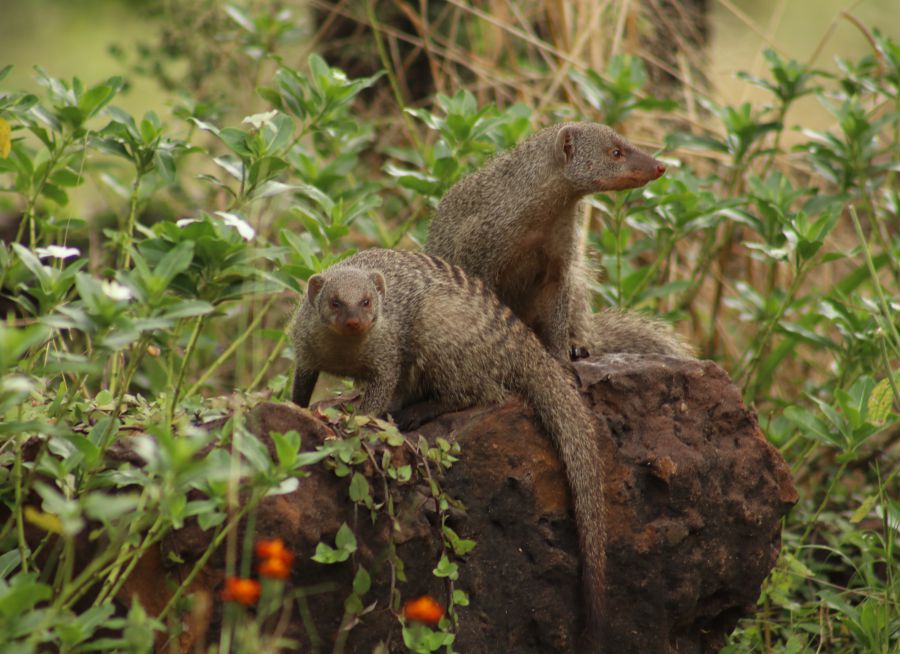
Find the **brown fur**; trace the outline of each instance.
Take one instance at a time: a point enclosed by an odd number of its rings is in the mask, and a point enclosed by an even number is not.
[[[457,182],[441,200],[430,228],[425,252],[442,257],[484,280],[507,306],[531,328],[554,356],[566,361],[571,351],[587,349],[588,353],[661,351],[676,356],[691,356],[689,349],[657,321],[629,318],[616,327],[616,339],[610,342],[606,337],[611,318],[634,315],[615,312],[592,318],[578,250],[576,208],[581,198],[591,193],[640,187],[664,174],[665,168],[659,161],[643,153],[607,126],[591,123],[565,123],[542,130],[515,147],[498,155],[481,169]]]
[[[496,402],[511,392],[519,393],[533,408],[540,421],[557,446],[573,493],[582,553],[589,619],[595,633],[602,620],[605,557],[603,484],[601,458],[591,414],[585,406],[568,371],[548,353],[529,328],[510,311],[481,280],[436,257],[425,254],[372,249],[359,253],[310,279],[307,298],[301,303],[291,330],[297,359],[292,400],[301,406],[307,406],[320,370],[342,375],[366,382],[359,409],[374,415],[400,411],[416,401],[430,400],[436,413]],[[346,329],[349,320],[355,328]]]

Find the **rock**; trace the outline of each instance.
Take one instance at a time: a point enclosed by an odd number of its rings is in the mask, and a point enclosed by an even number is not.
[[[605,458],[608,544],[608,653],[715,652],[740,618],[753,612],[761,583],[774,564],[780,547],[780,519],[797,500],[786,463],[760,432],[755,416],[742,403],[739,391],[715,363],[679,360],[660,356],[612,355],[575,364],[585,397],[597,415]],[[463,559],[455,586],[468,592],[471,605],[460,610],[455,650],[462,652],[576,652],[584,626],[576,529],[564,473],[550,440],[534,425],[529,408],[514,397],[502,405],[444,415],[419,430],[429,439],[451,435],[461,446],[461,458],[441,479],[442,488],[466,507],[451,510],[448,525],[462,537],[477,540],[477,546]],[[353,526],[359,542],[358,560],[373,576],[373,586],[364,601],[374,603],[349,632],[346,652],[369,652],[381,641],[392,651],[403,651],[397,619],[389,609],[390,575],[382,554],[391,526],[382,516],[374,522],[348,500],[347,481],[317,465],[293,493],[264,499],[257,512],[256,531],[259,538],[281,537],[297,556],[292,584],[308,588],[331,582],[337,590],[309,597],[307,608],[327,652],[336,635],[354,572],[350,563],[322,565],[309,560],[320,540],[330,544],[343,521]],[[427,487],[420,484],[395,488],[399,528],[394,537],[407,581],[396,584],[403,599],[427,593],[443,601],[448,591],[431,572],[440,557],[440,524]],[[312,449],[334,433],[312,413],[289,405],[266,403],[255,408],[253,430],[264,439],[270,431],[298,430],[305,449]],[[172,535],[163,548],[190,564],[207,547],[206,535],[194,525]],[[305,652],[310,646],[300,620],[294,620],[286,635],[300,641]],[[221,616],[221,606],[213,609],[212,630]],[[411,456],[405,448],[395,448],[394,456]],[[221,553],[208,566],[221,566]],[[378,494],[380,481],[370,484]]]

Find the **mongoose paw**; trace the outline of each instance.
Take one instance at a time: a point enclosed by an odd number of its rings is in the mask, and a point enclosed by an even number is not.
[[[588,358],[590,354],[587,348],[583,346],[573,344],[570,348],[570,358],[572,361],[576,361],[580,359]]]
[[[432,420],[445,412],[445,411],[439,403],[427,400],[410,405],[397,411],[391,412],[391,416],[398,428],[402,431],[408,431],[413,430]]]

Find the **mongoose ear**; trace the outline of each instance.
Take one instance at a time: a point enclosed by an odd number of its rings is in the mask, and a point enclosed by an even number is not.
[[[385,295],[386,289],[386,282],[384,277],[382,273],[378,271],[374,270],[369,273],[370,278],[377,290],[382,299]]]
[[[575,129],[572,125],[562,126],[557,135],[555,145],[555,150],[560,162],[564,165],[570,162],[574,156],[575,152],[574,135]]]
[[[324,285],[325,281],[324,276],[317,274],[309,278],[307,285],[307,297],[311,302],[314,301]]]

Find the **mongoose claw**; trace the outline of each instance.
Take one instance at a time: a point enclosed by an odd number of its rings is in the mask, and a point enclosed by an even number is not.
[[[587,348],[583,346],[577,345],[572,345],[570,348],[570,358],[572,361],[576,361],[580,359],[588,358],[590,354]]]

